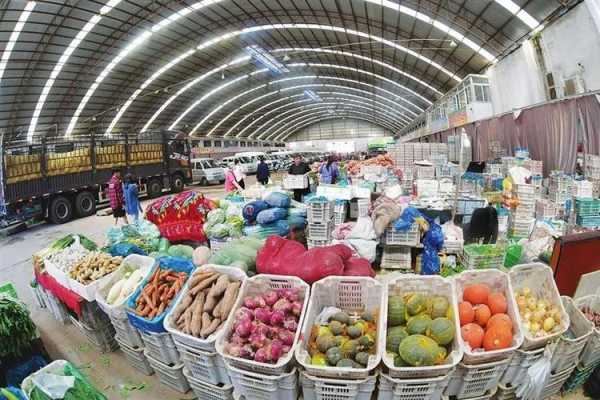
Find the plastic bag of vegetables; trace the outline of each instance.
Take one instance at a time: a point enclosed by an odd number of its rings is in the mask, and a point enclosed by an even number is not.
[[[230,266],[236,266],[246,271],[250,269],[254,270],[256,262],[256,258],[258,251],[263,246],[263,241],[250,238],[241,238],[239,239],[233,240],[224,245],[220,250],[213,254],[209,260],[210,265],[211,264]]]
[[[205,225],[205,231],[207,226],[210,227],[214,226],[218,224],[221,224],[225,222],[226,215],[224,210],[217,208],[219,209],[214,209],[208,212],[206,221],[204,225]]]
[[[187,259],[191,260],[193,256],[193,249],[191,246],[185,245],[176,245],[169,247],[168,252],[169,256],[174,257],[180,258]]]

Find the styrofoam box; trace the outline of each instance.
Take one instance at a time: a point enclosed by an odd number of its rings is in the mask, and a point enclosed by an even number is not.
[[[584,348],[592,334],[593,330],[591,323],[576,306],[572,299],[566,296],[561,296],[561,300],[565,309],[570,319],[570,325],[569,329],[575,338],[571,338],[564,334],[560,337],[557,345],[552,355],[551,368],[552,372],[559,372],[578,364]]]
[[[487,351],[480,350],[476,351],[472,350],[469,345],[460,338],[459,340],[463,349],[464,355],[463,363],[467,364],[488,362],[510,359],[514,353],[523,343],[523,336],[520,318],[514,297],[510,279],[508,275],[501,271],[493,269],[486,269],[482,270],[467,270],[453,277],[457,304],[463,300],[463,291],[466,286],[478,283],[483,283],[489,285],[492,291],[502,293],[506,297],[508,308],[507,313],[513,322],[513,340],[512,345],[508,348],[499,350]]]
[[[289,175],[289,174],[283,177],[283,189],[302,189],[307,188],[309,183],[308,174],[300,175]]]
[[[238,369],[227,363],[228,372],[236,393],[248,400],[298,400],[298,381],[297,370],[295,367],[289,372],[278,375],[267,375]]]
[[[221,384],[229,385],[231,381],[229,376],[222,356],[215,352],[210,353],[191,348],[181,343],[176,341],[176,345],[178,349],[185,367],[192,377],[199,380],[216,385]]]
[[[174,340],[190,348],[212,353],[215,352],[215,343],[218,335],[222,334],[224,330],[222,327],[205,339],[198,338],[192,335],[186,334],[180,331],[172,319],[173,314],[177,307],[186,296],[189,290],[189,284],[192,280],[194,275],[202,272],[213,271],[227,275],[231,281],[239,281],[243,283],[247,277],[245,272],[238,268],[208,264],[196,269],[182,290],[182,292],[173,306],[165,317],[164,322],[164,327],[172,336]],[[241,286],[236,298],[236,302],[241,297]]]
[[[144,354],[147,358],[150,364],[158,376],[161,383],[179,392],[184,393],[188,392],[190,388],[189,384],[183,373],[183,365],[182,363],[172,366],[165,364],[149,355],[147,349],[144,350]]]
[[[127,315],[125,309],[125,305],[130,296],[127,297],[117,304],[107,304],[106,297],[113,285],[123,278],[125,274],[126,266],[130,266],[134,268],[140,269],[143,278],[131,293],[132,295],[135,291],[151,271],[156,262],[154,258],[135,254],[133,254],[126,257],[119,268],[110,276],[110,278],[102,282],[98,287],[95,298],[102,310],[108,314],[110,318],[126,319]]]
[[[300,374],[300,381],[302,388],[303,400],[335,400],[339,399],[350,400],[370,400],[375,388],[377,379],[377,375],[368,376],[367,378],[355,380],[323,378],[312,376],[302,371]]]
[[[590,320],[590,326],[592,326],[593,332],[590,336],[583,351],[581,358],[581,363],[584,368],[600,362],[600,328],[593,326]],[[590,295],[578,298],[574,300],[575,305],[580,309],[585,306],[589,307],[596,312],[600,312],[600,295]]]
[[[238,298],[229,317],[225,323],[222,334],[218,335],[216,341],[215,346],[217,351],[225,360],[227,364],[235,368],[248,369],[261,374],[269,374],[274,375],[283,374],[291,369],[294,350],[300,338],[302,324],[306,314],[310,292],[310,286],[299,278],[291,276],[280,276],[265,274],[261,274],[245,280],[242,284]],[[233,330],[234,317],[237,310],[242,307],[244,298],[248,296],[253,296],[260,295],[269,290],[288,289],[295,288],[299,289],[299,297],[303,302],[303,306],[293,344],[289,352],[280,358],[277,363],[273,364],[261,363],[232,356],[225,351],[225,345]]]
[[[234,398],[233,393],[234,389],[232,385],[214,385],[195,378],[194,378],[184,366],[183,373],[197,398],[200,400],[233,400]]]
[[[500,378],[510,362],[509,358],[503,360],[474,365],[468,365],[461,362],[452,375],[450,382],[444,394],[448,396],[455,396],[459,399],[469,399],[480,396],[485,396],[490,390],[495,391]]]
[[[97,291],[100,286],[104,286],[106,283],[110,281],[118,268],[116,270],[104,276],[85,285],[74,279],[69,278],[69,288],[74,292],[78,294],[86,300],[90,302],[95,301]]]
[[[325,307],[336,307],[346,312],[356,312],[361,313],[365,311],[375,313],[377,320],[377,339],[375,343],[385,342],[385,317],[387,313],[387,301],[385,301],[385,291],[383,285],[374,279],[366,277],[350,277],[330,276],[315,282],[313,285],[307,312],[302,325],[302,337],[296,348],[295,357],[299,364],[311,375],[318,377],[340,378],[347,379],[363,379],[369,376],[370,372],[376,368],[380,361],[382,349],[378,347],[375,354],[369,356],[368,365],[363,368],[354,368],[319,366],[313,365],[307,347],[315,320]]]
[[[524,339],[523,341],[522,350],[527,350],[534,349],[545,346],[549,342],[558,338],[568,329],[570,322],[569,316],[564,309],[553,275],[551,268],[541,263],[533,263],[514,266],[509,273],[510,282],[513,289],[513,294],[509,294],[512,298],[510,304],[515,303],[514,295],[525,287],[530,288],[533,295],[539,299],[545,299],[558,309],[561,314],[560,329],[553,333],[539,338],[534,338],[527,329],[522,329]],[[519,326],[522,328],[522,322],[519,316]]]
[[[382,355],[383,362],[389,371],[389,376],[393,378],[420,378],[444,376],[454,369],[461,360],[463,356],[463,348],[459,338],[460,336],[460,328],[458,318],[454,318],[455,330],[455,334],[444,364],[432,366],[412,367],[395,367],[393,358],[388,355],[386,351],[387,321],[387,300],[385,300],[386,309],[383,340],[378,341]],[[410,274],[406,274],[398,277],[387,282],[385,299],[394,295],[401,296],[408,293],[419,293],[429,296],[433,295],[446,297],[452,310],[453,315],[458,316],[457,298],[453,290],[453,286],[451,281],[439,276],[426,276]]]
[[[432,377],[416,379],[398,379],[392,378],[381,372],[380,377],[378,390],[379,394],[377,400],[440,400],[450,380],[451,372],[447,374],[437,377]]]

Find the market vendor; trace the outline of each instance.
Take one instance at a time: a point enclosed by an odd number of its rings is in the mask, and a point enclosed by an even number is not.
[[[310,170],[309,166],[304,162],[299,154],[295,154],[294,157],[293,163],[290,167],[288,173],[291,175],[303,175],[309,172]],[[303,194],[307,193],[307,188],[302,189],[294,189],[294,200],[301,202]]]

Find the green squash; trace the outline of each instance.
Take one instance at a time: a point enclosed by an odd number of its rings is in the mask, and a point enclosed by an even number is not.
[[[335,346],[336,342],[333,336],[329,335],[324,335],[326,336],[318,336],[316,340],[316,345],[320,352],[324,353],[330,348]]]
[[[348,314],[344,312],[339,312],[331,316],[330,320],[336,321],[340,322],[344,324],[349,324],[350,322],[350,318]]]
[[[346,358],[353,358],[359,351],[359,344],[357,340],[348,340],[348,341],[344,343],[341,347],[342,355]]]
[[[326,355],[327,362],[331,365],[334,366],[342,359],[342,353],[340,348],[338,347],[332,347],[327,350]]]
[[[404,367],[409,366],[402,358],[400,355],[396,354],[393,359],[394,361],[394,366],[397,367]]]
[[[427,331],[427,335],[434,340],[440,345],[446,345],[452,342],[454,338],[455,334],[455,328],[453,323],[449,319],[442,317],[433,320],[429,326]]]
[[[311,358],[311,363],[312,365],[321,366],[327,366],[326,356],[321,353],[315,353]]]
[[[406,306],[404,300],[399,296],[390,296],[388,299],[388,326],[396,326],[403,325],[406,321]]]
[[[360,326],[354,325],[347,327],[347,333],[349,337],[354,339],[360,337],[362,334],[363,330]]]
[[[387,351],[398,353],[398,348],[403,339],[405,339],[408,335],[406,328],[401,326],[393,327],[388,329],[386,339],[386,347]]]
[[[448,300],[444,297],[440,296],[435,296],[432,301],[432,307],[431,316],[433,319],[442,317],[446,317],[448,312],[449,304]]]
[[[402,341],[399,347],[399,354],[406,363],[411,366],[431,366],[435,364],[436,356],[438,356],[439,348],[438,344],[432,339],[426,336],[417,334],[409,336]]]
[[[422,314],[409,318],[407,325],[407,331],[409,335],[420,334],[424,335],[427,331],[432,322],[431,318],[427,314]]]
[[[406,303],[406,309],[409,315],[415,316],[427,310],[427,300],[425,296],[418,293],[416,293],[411,295],[408,299]]]
[[[353,368],[354,366],[354,361],[350,359],[346,358],[342,359],[336,364],[336,367]]]
[[[333,320],[329,322],[328,326],[333,335],[341,335],[343,332],[345,326],[341,322],[334,320]]]
[[[369,357],[369,354],[366,352],[358,352],[355,357],[355,361],[362,366],[367,366]]]
[[[364,311],[361,315],[361,318],[366,321],[369,322],[373,322],[374,320],[374,315],[373,313],[368,311]]]
[[[375,340],[373,336],[369,334],[361,336],[358,340],[359,344],[360,345],[364,348],[368,349],[372,347],[375,343]]]
[[[447,356],[447,352],[446,348],[442,346],[438,346],[438,348],[436,352],[434,360],[434,364],[437,365],[443,364]]]

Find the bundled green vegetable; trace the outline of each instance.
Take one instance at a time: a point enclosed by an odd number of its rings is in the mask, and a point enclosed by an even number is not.
[[[20,356],[30,349],[32,340],[37,337],[37,331],[35,325],[29,316],[29,312],[24,304],[17,300],[7,296],[0,294],[0,344],[0,357],[11,356]]]

